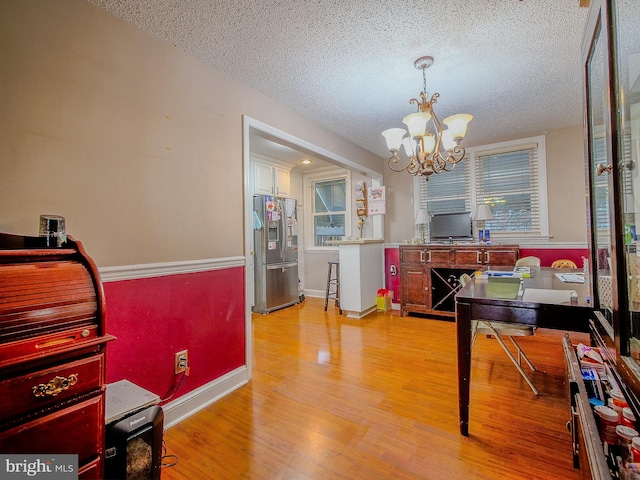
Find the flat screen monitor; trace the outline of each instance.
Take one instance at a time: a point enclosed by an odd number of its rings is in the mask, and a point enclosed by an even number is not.
[[[460,240],[473,240],[471,216],[471,212],[460,212],[458,213],[436,214],[431,217],[430,226],[430,239],[438,241],[449,240],[449,241]]]

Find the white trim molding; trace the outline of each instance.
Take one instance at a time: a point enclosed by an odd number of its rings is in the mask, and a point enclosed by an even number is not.
[[[179,423],[244,385],[249,381],[247,366],[242,366],[218,378],[211,382],[200,387],[177,399],[162,406],[164,413],[164,424],[165,428],[169,428]]]
[[[100,275],[103,282],[107,282],[145,278],[164,276],[179,274],[217,270],[245,266],[245,258],[241,256],[216,259],[208,259],[159,263],[105,267],[99,268]]]

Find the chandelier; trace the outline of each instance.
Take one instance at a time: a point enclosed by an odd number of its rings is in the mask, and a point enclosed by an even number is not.
[[[439,97],[439,93],[435,93],[427,100],[428,93],[426,89],[426,69],[432,65],[434,61],[433,56],[424,56],[417,59],[414,63],[416,69],[422,70],[423,82],[423,90],[420,94],[420,100],[412,98],[409,103],[417,105],[417,112],[404,117],[403,122],[407,127],[409,135],[405,137],[407,131],[402,128],[391,128],[382,132],[392,156],[388,160],[389,167],[394,171],[399,172],[406,171],[413,176],[422,175],[428,181],[430,174],[450,171],[465,157],[465,148],[460,144],[466,133],[468,122],[472,120],[472,115],[466,114],[458,114],[447,117],[441,123],[433,108]],[[401,144],[410,162],[403,168],[393,167],[400,161],[399,152]],[[428,128],[428,124],[431,119],[432,132]],[[443,122],[448,128],[443,130]]]

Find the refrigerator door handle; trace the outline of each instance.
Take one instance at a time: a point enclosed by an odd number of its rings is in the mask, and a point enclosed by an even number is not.
[[[276,264],[270,264],[266,266],[266,269],[269,270],[284,269],[297,266],[297,262],[295,261],[293,262],[284,263]]]
[[[280,208],[281,238],[281,260],[284,261],[286,260],[286,252],[287,248],[288,236],[286,228],[286,212],[285,207],[286,207],[284,199],[280,198],[278,202]]]

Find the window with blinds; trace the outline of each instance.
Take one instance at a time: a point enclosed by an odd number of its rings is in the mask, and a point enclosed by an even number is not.
[[[314,192],[313,209],[314,246],[324,246],[328,240],[340,240],[345,234],[346,204],[346,178],[340,178],[313,182],[312,187]]]
[[[478,204],[490,204],[494,219],[485,221],[485,227],[498,237],[519,239],[528,238],[546,237],[548,233],[546,198],[546,168],[544,168],[544,137],[533,137],[516,142],[510,142],[467,149],[467,157],[456,165],[454,171],[431,175],[428,182],[421,178],[416,179],[416,208],[425,209],[429,215],[470,211],[474,213]]]
[[[419,208],[426,209],[429,215],[448,213],[456,213],[460,212],[471,211],[470,178],[470,168],[468,159],[466,158],[459,162],[452,171],[439,174],[432,174],[427,182],[419,177]]]
[[[489,153],[478,152],[475,157],[476,171],[476,204],[490,204],[494,219],[486,221],[486,228],[491,230],[492,234],[497,234],[540,235],[540,208],[537,149],[537,145],[531,145],[517,150]]]

